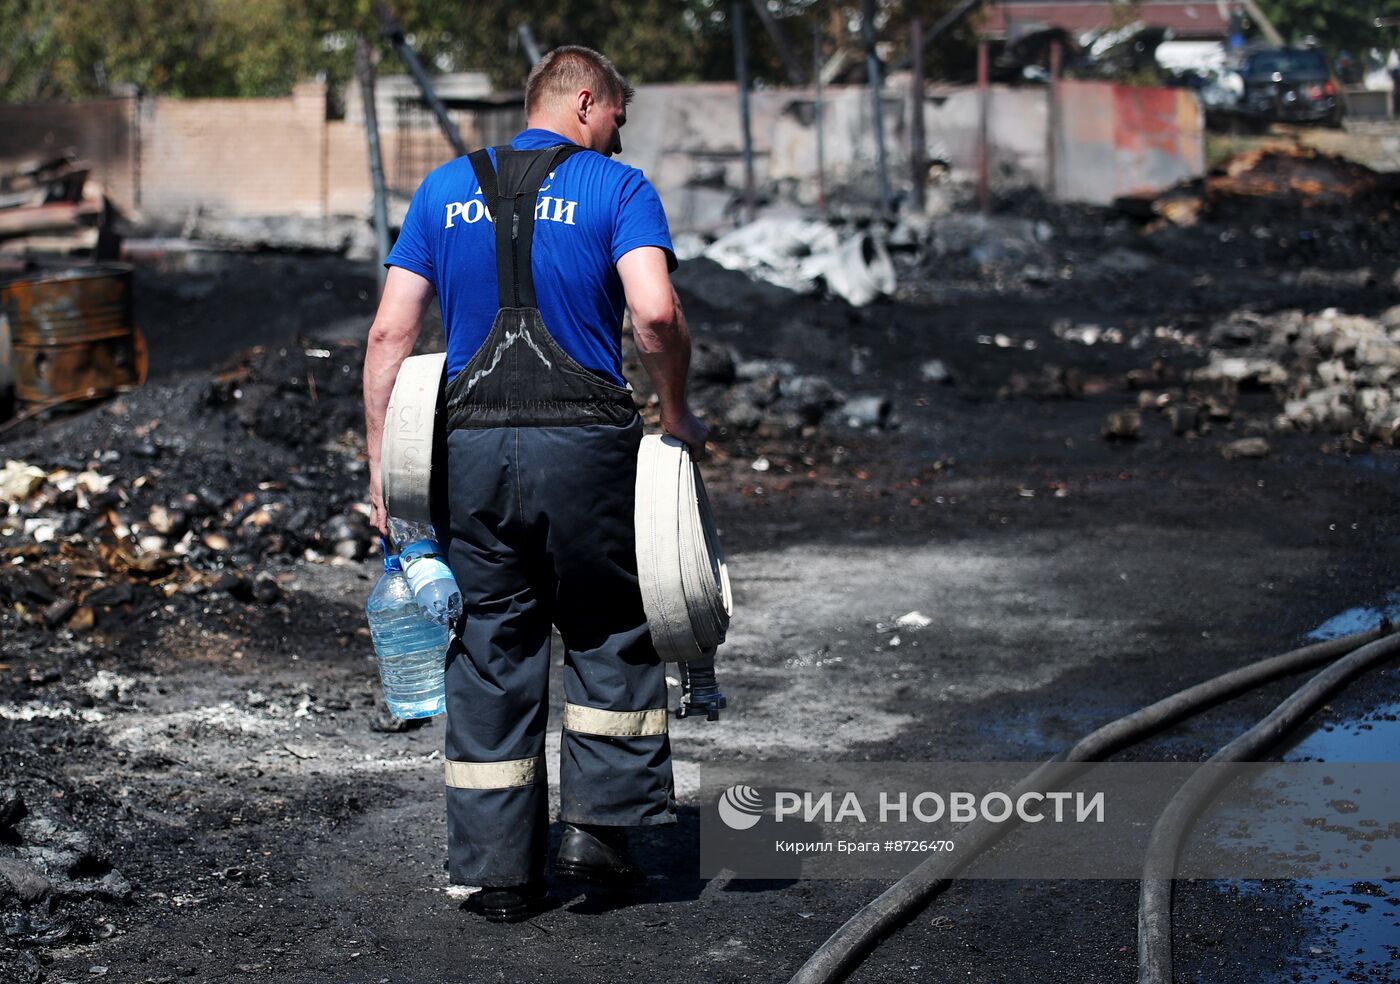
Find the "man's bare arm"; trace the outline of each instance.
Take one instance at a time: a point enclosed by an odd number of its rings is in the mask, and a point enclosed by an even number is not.
[[[387,533],[387,515],[383,500],[380,461],[381,444],[386,410],[401,363],[411,352],[420,332],[422,319],[433,297],[434,289],[431,283],[420,275],[398,267],[390,267],[376,316],[369,333],[363,376],[363,395],[365,411],[371,506],[373,511],[372,525],[382,533]]]
[[[665,251],[657,247],[639,247],[623,255],[616,264],[633,324],[634,336],[640,359],[658,394],[663,429],[686,443],[697,457],[703,456],[708,429],[690,410],[686,395],[687,378],[691,352],[690,338],[679,300],[670,281]]]

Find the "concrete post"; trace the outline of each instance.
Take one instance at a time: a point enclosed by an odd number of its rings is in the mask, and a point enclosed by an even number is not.
[[[375,75],[369,43],[361,33],[357,36],[356,68],[360,83],[373,196],[373,219],[376,242],[378,284],[382,293],[386,274],[384,263],[390,249],[386,191],[378,127],[375,94]]]
[[[817,204],[824,213],[827,208],[825,173],[824,113],[822,72],[823,64],[823,37],[820,27],[813,27],[813,53],[814,116],[816,156]]]
[[[977,146],[978,168],[978,194],[980,209],[984,214],[990,211],[990,159],[989,136],[990,97],[989,60],[989,44],[984,38],[978,41],[977,64],[977,80],[979,99],[978,139]]]
[[[867,75],[871,94],[881,209],[889,211],[893,205],[883,124],[883,109],[881,96],[882,84],[881,68],[876,48],[875,23],[876,0],[863,0],[862,15],[862,31],[867,53]]]
[[[749,97],[749,86],[743,4],[742,0],[731,0],[731,16],[736,65],[736,73],[739,93],[744,167],[744,214],[746,222],[753,222],[755,213],[755,185],[751,120]]]
[[[1052,41],[1049,56],[1048,115],[1047,138],[1047,194],[1052,199],[1058,199],[1058,153],[1060,140],[1061,120],[1061,99],[1060,78],[1062,71],[1063,53],[1062,42],[1057,39]]]
[[[922,21],[917,17],[912,21],[911,30],[912,76],[910,94],[910,161],[914,204],[921,213],[925,208],[927,171],[924,114],[925,95],[923,33]]]

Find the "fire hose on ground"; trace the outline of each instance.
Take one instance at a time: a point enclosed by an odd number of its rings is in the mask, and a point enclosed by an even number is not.
[[[1013,799],[1025,792],[1042,791],[1083,771],[1121,749],[1208,708],[1283,677],[1338,661],[1225,750],[1249,739],[1242,756],[1270,746],[1314,709],[1326,696],[1359,673],[1400,652],[1400,636],[1391,636],[1391,627],[1385,623],[1377,629],[1304,647],[1247,665],[1184,690],[1098,728],[1024,778],[1011,793]],[[791,984],[822,984],[843,980],[880,941],[952,883],[958,874],[1019,824],[977,820],[962,830],[958,854],[934,854],[855,914],[826,941],[791,979]],[[1161,888],[1153,887],[1149,930],[1140,922],[1140,954],[1147,954],[1146,936],[1151,934],[1153,959],[1166,968],[1166,976],[1140,977],[1140,983],[1167,984],[1170,980],[1170,882],[1167,878],[1165,903]],[[1205,802],[1204,790],[1184,788],[1168,809],[1173,818],[1192,818]],[[1181,832],[1178,827],[1158,825],[1164,847],[1174,860]]]
[[[1219,770],[1201,770],[1184,783],[1160,816],[1149,841],[1140,892],[1138,927],[1139,955],[1139,984],[1172,984],[1171,918],[1173,875],[1182,844],[1194,820],[1213,798],[1224,776]],[[1273,746],[1350,680],[1400,653],[1400,635],[1393,635],[1362,646],[1324,669],[1277,706],[1268,716],[1219,750],[1206,764],[1250,761]]]

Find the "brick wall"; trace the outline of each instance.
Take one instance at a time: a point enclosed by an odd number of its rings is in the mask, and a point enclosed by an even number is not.
[[[330,121],[325,128],[325,176],[326,186],[325,208],[328,215],[369,215],[372,205],[366,133],[362,125],[343,121]],[[392,133],[381,133],[381,155],[387,159],[393,143]]]
[[[210,216],[283,215],[318,217],[327,214],[325,89],[320,84],[303,84],[288,99],[143,100],[140,112],[140,176],[143,212],[170,218],[193,212]]]

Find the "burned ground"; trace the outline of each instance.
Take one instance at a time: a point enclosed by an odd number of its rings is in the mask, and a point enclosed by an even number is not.
[[[441,728],[381,732],[361,606],[378,572],[358,503],[364,484],[357,389],[373,271],[338,260],[250,255],[207,259],[205,269],[138,272],[138,314],[154,350],[152,382],[110,404],[6,434],[3,453],[49,477],[0,527],[0,799],[0,980],[112,980],[784,980],[881,883],[698,881],[694,769],[709,760],[1042,759],[1100,723],[1228,667],[1289,648],[1330,615],[1395,590],[1397,454],[1363,416],[1278,423],[1329,360],[1357,374],[1356,353],[1299,349],[1334,308],[1392,332],[1400,232],[1382,207],[1275,209],[1218,200],[1189,226],[1012,201],[989,219],[955,215],[906,232],[899,297],[862,308],[786,292],[697,259],[677,275],[698,344],[696,401],[716,427],[719,450],[706,472],[732,566],[738,611],[720,670],[731,705],[724,722],[672,724],[683,810],[679,827],[645,834],[639,852],[655,874],[638,898],[623,901],[559,882],[549,912],[519,927],[487,925],[446,892],[440,786]],[[870,956],[854,981],[1134,979],[1136,882],[963,882]],[[1177,972],[1188,980],[1394,980],[1396,953],[1376,944],[1357,955],[1337,916],[1347,905],[1288,885],[1198,883],[1178,887]],[[1142,758],[1201,759],[1261,716],[1296,683],[1288,680],[1219,707],[1125,754]],[[1400,700],[1393,667],[1361,679],[1317,718],[1327,727]],[[1201,375],[1222,355],[1276,361],[1284,379]],[[1396,895],[1391,882],[1334,892],[1375,904],[1393,946]],[[893,632],[893,618],[915,609],[933,618],[927,629]],[[1222,448],[1262,437],[1265,457],[1224,457]]]

